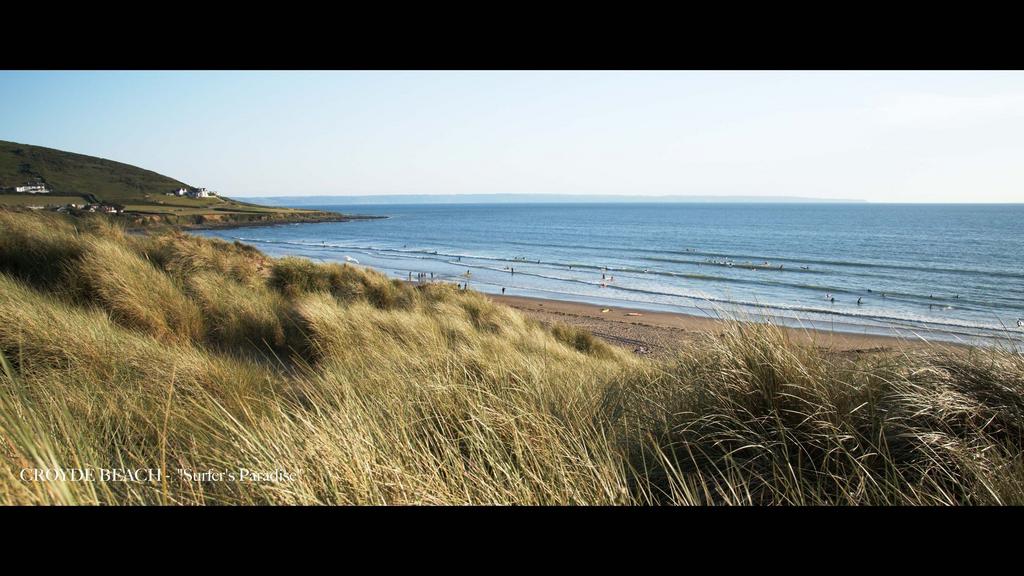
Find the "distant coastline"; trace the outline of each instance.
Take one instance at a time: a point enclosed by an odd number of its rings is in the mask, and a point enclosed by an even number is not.
[[[405,194],[401,195],[351,195],[239,197],[244,201],[279,207],[346,205],[421,204],[505,204],[528,203],[618,203],[622,202],[639,203],[803,203],[826,204],[867,203],[863,200],[849,199],[822,199],[791,196],[724,196],[644,195],[640,196],[618,195],[531,194]]]

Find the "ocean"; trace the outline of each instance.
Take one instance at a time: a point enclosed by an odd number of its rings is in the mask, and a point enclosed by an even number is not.
[[[484,292],[590,302],[594,304],[680,312],[702,316],[724,316],[830,330],[980,343],[1007,342],[1016,347],[1024,340],[1024,330],[1016,325],[1024,315],[1024,205],[923,205],[795,203],[605,203],[525,204],[463,204],[318,206],[314,208],[388,217],[384,219],[198,231],[202,235],[251,243],[272,256],[297,255],[320,261],[356,261],[398,279],[419,278],[462,283]]]

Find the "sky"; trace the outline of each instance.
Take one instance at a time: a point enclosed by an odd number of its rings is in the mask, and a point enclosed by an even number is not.
[[[0,139],[99,156],[146,168],[230,196],[531,193],[617,195],[776,196],[892,202],[1024,202],[1024,72],[954,71],[308,71],[106,71],[0,71]]]

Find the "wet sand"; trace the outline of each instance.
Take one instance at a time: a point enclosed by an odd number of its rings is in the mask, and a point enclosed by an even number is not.
[[[562,323],[585,329],[607,341],[653,357],[667,357],[698,338],[722,332],[724,321],[677,313],[595,305],[587,303],[514,296],[487,295],[494,300],[514,308],[546,325]],[[837,352],[859,354],[898,349],[922,348],[934,345],[945,346],[949,344],[931,344],[921,341],[885,336],[794,328],[784,328],[796,343],[829,349]]]

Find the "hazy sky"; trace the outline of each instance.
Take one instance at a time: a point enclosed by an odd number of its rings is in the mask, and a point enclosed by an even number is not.
[[[399,72],[0,72],[0,139],[64,149],[133,164],[232,196],[340,194],[523,193],[791,196],[906,202],[1024,202],[1024,72]]]

